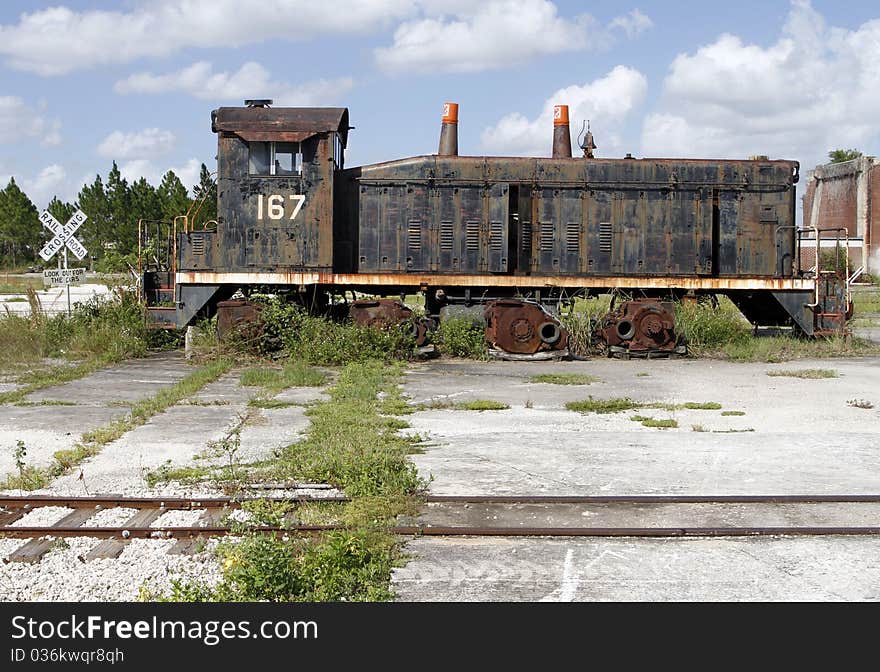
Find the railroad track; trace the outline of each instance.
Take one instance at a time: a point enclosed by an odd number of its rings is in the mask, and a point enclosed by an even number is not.
[[[409,536],[620,537],[730,537],[784,535],[880,535],[880,495],[689,496],[651,495],[643,496],[427,496],[421,515],[386,529],[391,533]],[[205,538],[243,533],[243,525],[227,522],[227,516],[248,500],[229,498],[127,497],[111,495],[87,497],[58,497],[46,496],[0,497],[0,537],[30,539],[3,559],[7,562],[36,562],[52,548],[54,538],[85,537],[101,539],[82,559],[117,558],[133,539],[175,539],[168,553],[189,554],[196,552]],[[341,529],[340,525],[301,525],[292,519],[283,526],[247,526],[252,532],[312,533]],[[70,511],[48,525],[22,525],[22,518],[43,507],[60,507]],[[99,512],[114,509],[129,509],[135,511],[119,526],[89,526],[89,520]],[[161,525],[161,517],[172,510],[198,512],[196,523],[188,525]],[[345,502],[349,499],[339,496],[303,496],[259,499],[278,502]]]

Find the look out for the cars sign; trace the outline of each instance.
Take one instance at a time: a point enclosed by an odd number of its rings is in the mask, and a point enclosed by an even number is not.
[[[73,268],[69,269],[47,269],[43,271],[44,284],[51,285],[60,285],[79,284],[83,281],[85,274],[85,268]]]

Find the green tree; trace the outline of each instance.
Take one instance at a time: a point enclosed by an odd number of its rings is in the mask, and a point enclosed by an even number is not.
[[[162,204],[157,191],[145,178],[141,177],[131,185],[131,203],[133,214],[137,220],[156,221],[162,220]]]
[[[81,228],[77,236],[92,255],[100,256],[105,243],[113,243],[111,225],[110,204],[100,175],[96,175],[95,181],[90,185],[84,185],[77,196],[76,206],[84,212],[88,218]]]
[[[193,226],[200,229],[207,222],[217,219],[217,189],[216,182],[206,165],[202,162],[200,172],[199,183],[192,188],[195,203],[193,219]]]
[[[863,156],[862,152],[852,149],[837,149],[829,152],[828,156],[831,163],[840,163],[859,158]]]
[[[13,177],[0,195],[0,239],[5,262],[15,267],[20,263],[33,260],[37,257],[40,247],[42,225],[39,221],[37,209],[28,197],[18,186]]]
[[[163,177],[160,185],[158,189],[158,194],[162,210],[162,218],[168,221],[173,221],[174,217],[181,215],[185,215],[188,211],[191,202],[186,188],[173,171],[169,170]]]
[[[131,193],[126,179],[122,177],[116,162],[114,160],[108,176],[105,190],[109,208],[109,241],[115,244],[116,251],[123,255],[136,251],[137,247],[137,220],[133,211]]]

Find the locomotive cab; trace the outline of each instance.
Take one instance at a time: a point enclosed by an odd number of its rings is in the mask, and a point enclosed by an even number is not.
[[[251,101],[245,108],[220,108],[212,112],[212,130],[218,134],[218,215],[216,231],[185,231],[180,240],[180,271],[209,269],[220,272],[252,274],[311,270],[328,272],[332,270],[334,175],[343,167],[348,128],[348,111],[344,108],[271,108],[268,101]]]

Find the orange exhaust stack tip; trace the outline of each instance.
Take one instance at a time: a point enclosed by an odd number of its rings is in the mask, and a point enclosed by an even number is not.
[[[556,105],[554,108],[554,126],[569,126],[569,109],[568,105]]]
[[[445,102],[443,108],[443,112],[442,123],[458,124],[458,110],[459,106],[457,103]]]

